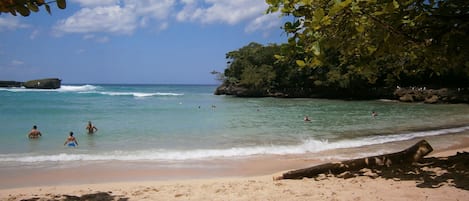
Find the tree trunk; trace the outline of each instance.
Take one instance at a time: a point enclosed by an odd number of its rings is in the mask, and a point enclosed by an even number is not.
[[[411,164],[418,161],[433,150],[433,149],[427,141],[422,140],[414,145],[404,150],[399,152],[381,155],[349,160],[335,163],[328,163],[315,166],[307,168],[290,171],[283,174],[282,176],[274,177],[274,180],[287,179],[301,179],[305,177],[311,178],[319,175],[320,174],[330,173],[331,174],[339,174],[348,171],[357,171],[366,168],[373,169],[381,167],[399,166],[406,164]]]

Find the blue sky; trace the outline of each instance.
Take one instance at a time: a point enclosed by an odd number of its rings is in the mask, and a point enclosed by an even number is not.
[[[264,44],[285,42],[287,38],[281,29],[281,19],[278,14],[264,15],[267,5],[264,0],[93,0],[67,0],[67,9],[61,10],[54,5],[50,16],[42,6],[39,13],[32,13],[29,17],[13,16],[6,13],[0,14],[0,80],[8,80],[23,81],[40,78],[57,77],[62,79],[64,83],[136,83],[193,84],[216,84],[215,77],[209,73],[214,70],[223,71],[226,67],[225,53],[236,50],[252,42]]]

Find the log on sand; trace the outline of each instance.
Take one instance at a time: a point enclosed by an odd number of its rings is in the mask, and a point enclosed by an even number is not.
[[[433,149],[427,141],[422,140],[414,145],[404,150],[399,152],[381,155],[349,160],[335,163],[328,163],[320,165],[302,169],[295,170],[287,172],[280,176],[272,178],[275,180],[286,179],[301,179],[305,177],[310,178],[316,177],[320,174],[333,174],[335,175],[343,173],[347,171],[357,171],[366,168],[372,169],[395,166],[410,165],[418,161],[433,150]]]

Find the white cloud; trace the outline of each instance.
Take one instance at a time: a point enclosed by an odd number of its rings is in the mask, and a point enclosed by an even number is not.
[[[96,38],[96,42],[102,43],[106,43],[109,42],[110,39],[106,36],[102,37],[100,37]]]
[[[82,54],[86,52],[86,50],[84,49],[79,49],[74,52],[77,54]]]
[[[280,29],[281,25],[280,16],[280,14],[270,14],[266,15],[263,15],[258,17],[253,20],[246,26],[245,31],[249,33],[259,30],[261,30],[265,31],[275,29],[275,28]]]
[[[166,30],[169,26],[170,25],[166,22],[161,24],[160,24],[159,28],[157,29],[161,31],[162,30]]]
[[[21,24],[18,18],[19,17],[0,17],[0,31],[11,30],[15,30],[21,28],[27,28],[30,26],[26,24]]]
[[[72,2],[80,3],[79,4],[84,7],[89,7],[104,6],[115,5],[119,3],[119,0],[72,0]]]
[[[127,0],[126,5],[135,7],[135,11],[138,16],[143,17],[148,17],[161,20],[162,19],[166,19],[173,12],[173,8],[176,4],[175,0]]]
[[[84,8],[79,11],[72,16],[66,19],[59,21],[55,27],[55,30],[59,33],[79,33],[102,32],[107,32],[121,34],[131,34],[135,30],[136,26],[136,17],[133,12],[131,7],[125,7],[123,8],[117,5],[112,6],[102,7],[88,8]]]
[[[11,64],[15,66],[22,65],[24,64],[24,62],[19,60],[13,60],[12,59]]]
[[[280,19],[273,17],[263,15],[268,5],[262,0],[119,0],[104,0],[100,1],[92,0],[72,0],[79,3],[83,8],[68,18],[60,21],[55,25],[55,29],[58,34],[73,33],[92,33],[103,32],[117,34],[132,34],[137,28],[148,27],[159,30],[167,29],[168,25],[171,20],[176,20],[180,22],[192,22],[204,24],[208,24],[221,23],[233,25],[243,22],[247,22],[246,32],[253,32],[257,30],[265,30],[279,25]]]
[[[39,35],[39,29],[38,31],[37,29],[33,31],[30,35],[30,39],[33,40]]]
[[[112,1],[108,0],[102,3],[94,3],[93,1],[83,0],[75,0],[83,6],[90,6],[83,8],[69,18],[60,21],[56,24],[55,29],[58,34],[69,33],[82,33],[105,32],[119,34],[132,34],[139,25],[145,27],[149,21],[153,19],[162,20],[167,19],[171,12],[175,4],[175,0],[130,0],[122,1],[120,5],[116,4],[117,1]]]
[[[92,40],[100,43],[104,43],[109,42],[110,38],[109,40],[109,37],[105,36],[99,37],[92,34],[87,34],[83,36],[83,40]]]
[[[187,1],[182,1],[185,5],[183,9],[177,14],[177,20],[182,21],[194,21],[207,24],[220,22],[221,23],[235,24],[241,21],[246,20],[257,17],[262,15],[267,8],[267,4],[263,1],[257,0],[207,0],[201,3],[194,1],[189,1],[185,0]]]

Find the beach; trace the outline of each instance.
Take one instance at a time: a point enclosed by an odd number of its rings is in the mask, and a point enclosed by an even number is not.
[[[196,168],[178,169],[172,171],[164,170],[142,171],[146,168],[133,169],[121,164],[108,166],[86,167],[61,168],[61,171],[49,171],[46,175],[38,174],[29,175],[43,181],[31,186],[27,179],[20,179],[24,187],[6,188],[0,189],[0,200],[6,200],[464,200],[469,194],[467,161],[463,163],[465,169],[459,179],[452,179],[451,175],[455,172],[444,166],[431,168],[432,176],[421,180],[423,173],[410,178],[406,176],[390,178],[385,176],[361,176],[344,179],[328,175],[315,178],[306,178],[299,180],[275,180],[271,179],[288,170],[306,167],[312,163],[320,163],[325,161],[313,161],[297,156],[266,158],[260,161],[249,160],[233,163],[239,165],[230,170],[220,170],[208,174],[211,170],[202,171]],[[436,158],[444,163],[447,156],[454,156],[459,152],[469,152],[469,132],[458,134],[458,141],[451,146],[435,145],[435,150],[425,158]],[[154,180],[142,179],[155,177],[155,174],[167,175]],[[279,168],[283,168],[282,172],[268,172]],[[198,174],[206,176],[203,178],[197,178]]]
[[[454,155],[459,151],[469,151],[469,104],[408,104],[387,100],[352,101],[317,99],[236,98],[227,96],[213,96],[214,86],[194,85],[65,85],[55,90],[32,90],[20,88],[8,88],[0,90],[0,127],[0,200],[457,200],[468,196],[467,164],[460,169],[453,169],[458,165],[447,163],[444,157]],[[424,139],[434,148],[424,166],[405,171],[401,174],[364,174],[346,179],[330,175],[298,180],[272,180],[286,171],[309,167],[325,163],[397,152],[405,149]],[[80,144],[76,147],[69,147],[62,145],[71,130]],[[28,139],[26,133],[36,124],[43,135],[37,139]],[[88,134],[85,128],[90,120],[99,130],[93,134]],[[305,122],[303,116],[308,116],[311,121]],[[377,111],[377,115],[371,115],[371,111]],[[457,159],[466,155],[457,155]]]

